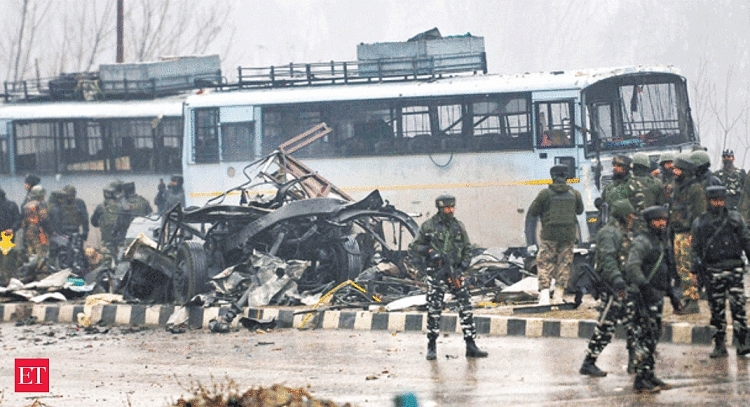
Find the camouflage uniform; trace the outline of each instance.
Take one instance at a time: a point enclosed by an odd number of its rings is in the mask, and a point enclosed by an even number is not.
[[[76,189],[69,185],[64,188],[65,195],[62,198],[60,205],[61,218],[59,222],[60,224],[60,233],[70,236],[74,233],[79,233],[84,241],[88,238],[89,228],[89,215],[84,201],[75,197]]]
[[[690,245],[691,227],[693,221],[705,211],[706,207],[705,189],[698,180],[692,174],[692,169],[683,158],[678,157],[677,162],[686,167],[682,178],[676,181],[673,199],[670,209],[669,218],[669,224],[670,230],[673,235],[674,253],[677,272],[679,276],[683,299],[697,301],[699,297],[697,282],[691,273],[692,264]]]
[[[746,298],[744,291],[744,263],[741,256],[743,251],[746,255],[750,254],[750,231],[739,213],[724,207],[714,208],[709,207],[709,210],[696,219],[693,225],[692,249],[695,256],[696,272],[706,273],[707,279],[708,298],[711,309],[711,325],[715,327],[714,339],[718,347],[724,348],[726,325],[726,301],[728,293],[733,323],[734,337],[739,341],[738,352],[747,347],[748,328],[745,308]]]
[[[657,205],[664,205],[665,199],[664,187],[662,183],[645,169],[636,169],[634,164],[633,174],[628,183],[630,201],[637,213],[641,213],[646,208]],[[634,233],[637,233],[646,228],[645,220],[639,215],[634,226]]]
[[[450,266],[456,269],[466,269],[471,259],[470,242],[464,226],[461,222],[454,218],[439,212],[423,223],[415,239],[410,246],[410,253],[417,258],[426,259],[430,249],[442,254],[444,261],[451,262]],[[427,297],[428,310],[427,323],[428,339],[434,340],[439,336],[441,315],[444,304],[444,296],[447,291],[451,292],[458,301],[459,305],[458,311],[464,339],[473,339],[477,336],[469,294],[465,285],[461,284],[460,289],[446,280],[451,276],[440,275],[441,268],[426,261],[428,290]]]
[[[40,257],[47,257],[49,250],[49,233],[50,229],[47,203],[34,199],[25,204],[23,208],[23,216],[22,227],[24,231],[24,245],[27,255],[36,255]]]
[[[743,217],[746,223],[750,223],[750,176],[746,178],[743,187],[741,197],[738,206],[738,210]]]
[[[596,270],[611,289],[616,289],[616,287],[625,286],[623,275],[630,247],[631,236],[622,220],[618,219],[613,216],[604,228],[599,231],[596,236]],[[612,302],[606,315],[600,315],[600,322],[595,326],[593,335],[590,339],[586,354],[595,360],[611,340],[617,323],[623,324],[627,330],[627,346],[629,350],[633,348],[634,340],[632,326],[630,322],[630,317],[634,311],[634,302],[632,296],[628,296],[624,299],[620,299],[616,294],[605,289],[601,297],[601,303],[606,305],[612,297]],[[602,314],[606,308],[602,305]]]
[[[715,172],[714,176],[720,180],[722,185],[726,188],[726,208],[733,210],[738,210],[746,177],[746,173],[744,169],[738,169],[731,165],[729,168],[725,167]]]
[[[117,253],[117,248],[120,243],[115,234],[115,229],[118,216],[120,209],[120,205],[118,201],[115,197],[115,190],[108,188],[104,188],[104,202],[98,205],[95,209],[90,219],[92,226],[100,228],[102,246],[108,248],[106,249],[115,256]]]
[[[127,243],[125,239],[127,231],[130,225],[135,218],[141,216],[146,216],[152,213],[152,208],[147,200],[141,196],[135,193],[135,186],[133,182],[129,182],[122,185],[123,195],[120,201],[120,205],[119,212],[114,233],[119,244]]]
[[[660,232],[649,227],[633,239],[627,260],[625,277],[629,285],[629,290],[635,300],[635,310],[632,323],[635,341],[634,348],[636,377],[634,386],[636,390],[644,389],[644,383],[649,382],[655,384],[654,368],[655,362],[654,354],[661,334],[663,301],[664,291],[671,289],[668,267],[669,258],[667,251],[669,243],[665,233]],[[650,207],[647,211],[658,208],[666,218],[666,210],[662,207]],[[650,220],[647,214],[646,221]]]
[[[555,277],[556,285],[563,290],[567,287],[573,260],[573,250],[576,240],[577,215],[583,212],[583,203],[580,193],[562,181],[555,180],[549,187],[541,191],[529,207],[528,216],[541,218],[541,241],[536,259],[539,290],[550,289],[551,279]]]

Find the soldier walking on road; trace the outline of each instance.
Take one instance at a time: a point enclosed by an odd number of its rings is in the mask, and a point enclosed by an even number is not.
[[[634,391],[652,393],[672,387],[656,377],[654,373],[656,347],[661,334],[662,313],[664,292],[671,289],[669,270],[668,241],[666,230],[668,214],[666,208],[659,206],[652,206],[643,211],[642,215],[649,226],[633,239],[627,260],[625,278],[629,285],[628,289],[635,301],[635,310],[632,323],[635,340],[635,370]]]
[[[737,355],[745,355],[750,353],[746,312],[746,297],[744,293],[744,262],[742,258],[743,250],[746,256],[750,256],[750,231],[739,213],[726,207],[727,189],[722,186],[709,186],[706,191],[709,204],[706,212],[694,221],[692,228],[692,247],[694,256],[694,272],[704,273],[707,283],[708,297],[711,310],[711,325],[717,330],[714,334],[715,347],[709,357],[714,358],[727,357],[725,340],[726,334],[726,301],[728,296],[732,315],[734,336],[737,340]]]
[[[627,329],[627,342],[629,353],[629,359],[632,360],[634,340],[630,317],[633,313],[635,304],[632,297],[627,297],[626,284],[624,278],[624,270],[630,247],[631,236],[630,232],[636,217],[634,207],[626,200],[620,200],[614,202],[610,211],[610,220],[596,235],[595,269],[604,282],[600,288],[602,308],[598,322],[590,339],[586,353],[586,357],[580,369],[580,374],[603,378],[608,373],[599,369],[595,364],[598,357],[603,350],[610,342],[617,323],[622,323]]]
[[[550,305],[550,289],[554,288],[554,299],[556,303],[562,302],[562,297],[568,283],[574,255],[573,251],[576,240],[577,215],[582,213],[584,208],[580,193],[566,183],[568,175],[568,167],[564,165],[554,165],[550,171],[552,182],[548,187],[540,192],[529,207],[528,216],[533,218],[540,217],[542,228],[540,237],[539,248],[536,258],[539,292],[539,305]],[[554,277],[556,287],[551,286],[551,281]]]
[[[427,326],[428,348],[426,358],[430,360],[436,360],[436,340],[439,335],[441,314],[444,306],[444,297],[447,290],[458,300],[460,321],[466,346],[466,358],[487,357],[488,353],[481,350],[475,344],[476,332],[469,292],[465,284],[462,273],[467,270],[471,258],[470,241],[463,224],[454,217],[455,207],[455,197],[441,194],[436,200],[437,213],[422,224],[416,238],[410,245],[409,250],[412,256],[426,266],[426,280],[428,285],[427,300],[428,309]]]
[[[683,302],[681,314],[699,313],[699,296],[697,279],[691,272],[692,263],[690,245],[692,222],[706,210],[705,189],[694,175],[695,167],[688,154],[679,154],[675,160],[674,174],[675,178],[675,186],[673,199],[669,212],[669,221],[670,233],[673,240],[675,264],[680,281]]]

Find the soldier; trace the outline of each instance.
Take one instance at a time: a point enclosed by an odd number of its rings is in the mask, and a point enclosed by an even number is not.
[[[27,193],[23,202],[21,206],[25,205],[30,199],[29,195],[31,188],[39,184],[41,180],[38,176],[33,175],[29,175],[25,178],[24,182],[24,186],[27,192]]]
[[[714,176],[718,178],[725,187],[727,195],[726,198],[726,207],[731,210],[738,210],[739,204],[743,189],[745,180],[747,175],[745,170],[736,168],[734,165],[735,158],[732,150],[724,150],[722,154],[722,159],[723,167],[714,173]]]
[[[102,247],[105,247],[110,254],[117,255],[118,242],[114,232],[119,212],[120,204],[116,197],[115,189],[108,187],[103,189],[103,193],[104,201],[95,208],[90,220],[92,225],[100,229]]]
[[[643,211],[642,215],[647,223],[647,229],[638,234],[633,240],[628,254],[625,277],[629,293],[635,300],[635,310],[632,323],[635,340],[635,370],[634,391],[640,393],[644,392],[653,393],[672,387],[656,377],[654,371],[656,346],[661,334],[661,325],[664,291],[670,290],[670,282],[667,250],[669,245],[666,229],[668,214],[664,206],[652,206]]]
[[[76,190],[74,186],[70,185],[66,185],[63,189],[64,196],[60,205],[62,217],[60,220],[60,230],[62,234],[69,236],[75,233],[79,233],[83,241],[87,240],[89,232],[89,215],[85,203],[82,199],[76,198]]]
[[[621,323],[627,327],[628,348],[631,361],[633,352],[634,340],[630,319],[630,315],[634,312],[634,303],[632,297],[627,297],[626,284],[623,276],[631,239],[630,232],[636,217],[634,207],[626,200],[618,200],[612,204],[609,222],[596,233],[595,271],[602,277],[604,287],[601,287],[601,302],[603,306],[596,326],[590,339],[586,353],[586,357],[580,369],[580,374],[598,377],[606,377],[607,373],[599,369],[595,364],[599,355],[611,340],[617,323]]]
[[[163,195],[164,199],[164,203],[163,204],[164,210],[168,210],[175,206],[178,202],[184,208],[186,203],[185,198],[183,186],[184,181],[182,176],[178,175],[173,175],[170,180],[170,183],[167,190],[165,190]]]
[[[630,200],[630,193],[628,185],[630,178],[630,170],[632,162],[632,158],[622,155],[615,155],[612,160],[612,167],[613,173],[612,178],[612,182],[605,187],[602,193],[602,198],[609,206],[617,200],[626,199]]]
[[[22,226],[24,233],[23,238],[25,254],[29,258],[35,256],[37,265],[33,267],[32,275],[27,276],[25,282],[30,281],[46,274],[47,268],[43,265],[49,254],[49,240],[51,228],[49,222],[48,208],[45,199],[45,189],[40,185],[35,185],[29,192],[29,200],[23,207],[23,215]]]
[[[697,150],[690,153],[690,160],[695,164],[695,176],[701,183],[705,191],[706,186],[717,185],[722,185],[721,180],[710,171],[710,157],[705,150]]]
[[[640,214],[644,209],[651,206],[662,205],[665,203],[664,188],[662,184],[657,178],[649,173],[650,160],[647,154],[643,153],[637,153],[633,155],[632,168],[632,175],[628,184],[630,201],[636,212]],[[645,221],[640,216],[633,227],[636,234],[642,229],[645,228]]]
[[[540,192],[529,207],[528,216],[533,218],[540,217],[542,228],[540,237],[539,248],[536,258],[539,289],[539,305],[550,305],[550,297],[551,279],[555,278],[554,299],[556,303],[562,302],[562,297],[567,285],[573,260],[573,251],[576,239],[577,215],[582,213],[584,208],[580,193],[567,184],[568,167],[564,165],[554,165],[550,171],[552,182],[548,187]]]
[[[21,224],[21,216],[19,208],[15,202],[6,198],[6,192],[0,187],[0,231],[9,230],[15,231],[18,230]]]
[[[727,189],[721,186],[710,186],[705,190],[709,204],[706,212],[694,221],[692,228],[692,247],[694,256],[695,272],[705,274],[711,313],[711,325],[716,328],[714,335],[715,347],[709,357],[714,358],[727,357],[727,351],[725,342],[726,330],[726,301],[728,293],[733,323],[734,336],[738,343],[736,351],[738,355],[745,355],[749,353],[747,321],[745,308],[746,300],[744,293],[744,262],[742,258],[743,250],[746,256],[750,256],[750,231],[739,213],[726,207]]]
[[[675,178],[675,187],[673,200],[670,206],[669,215],[670,234],[672,238],[677,272],[680,279],[680,285],[683,301],[681,314],[691,314],[700,312],[698,302],[699,298],[698,283],[696,278],[691,272],[691,258],[690,243],[692,222],[706,210],[705,190],[699,180],[694,176],[695,166],[688,155],[680,153],[675,160],[674,174]]]
[[[475,344],[476,333],[469,293],[461,273],[467,269],[471,258],[470,241],[463,224],[454,217],[455,209],[455,197],[441,194],[436,200],[437,213],[422,224],[416,237],[409,247],[410,255],[426,264],[426,280],[428,285],[427,300],[428,309],[427,324],[428,349],[426,360],[436,360],[436,340],[439,336],[440,322],[446,291],[450,291],[459,302],[459,316],[465,342],[466,342],[466,358],[486,357],[488,353],[481,350]]]
[[[661,182],[664,188],[664,195],[665,199],[664,202],[669,202],[672,198],[674,186],[674,176],[673,172],[675,155],[670,152],[662,153],[659,158],[659,165],[658,174],[654,174]]]
[[[123,195],[120,201],[120,209],[115,230],[118,242],[124,242],[127,231],[130,225],[135,217],[151,215],[152,209],[148,201],[143,197],[135,193],[135,186],[134,182],[127,182],[122,184],[122,189]]]
[[[743,186],[741,197],[738,206],[738,210],[743,217],[746,223],[750,223],[750,175],[745,180]]]

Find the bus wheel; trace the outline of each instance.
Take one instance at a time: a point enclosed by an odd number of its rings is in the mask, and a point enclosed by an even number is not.
[[[172,279],[172,298],[175,303],[179,304],[183,304],[190,300],[192,297],[205,291],[208,280],[207,273],[207,260],[206,253],[201,243],[195,242],[185,242],[179,248],[175,257],[175,264]]]

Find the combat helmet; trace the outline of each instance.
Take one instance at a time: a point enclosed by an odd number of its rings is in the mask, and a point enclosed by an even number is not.
[[[691,154],[689,153],[681,153],[676,156],[674,160],[674,166],[682,171],[686,171],[692,173],[695,171],[696,166],[690,158]]]
[[[729,149],[725,149],[722,153],[722,157],[734,157],[734,153],[733,150]]]
[[[719,185],[716,185],[712,186],[708,186],[706,189],[706,195],[707,199],[725,199],[726,197],[726,188],[723,186]]]
[[[612,203],[610,210],[610,215],[618,219],[622,220],[626,219],[628,215],[635,213],[635,210],[631,203],[626,199],[622,199],[616,201]]]
[[[674,162],[675,158],[675,154],[671,152],[664,152],[666,153],[662,153],[659,157],[659,164],[663,164],[666,162],[670,162],[670,161]]]
[[[697,168],[707,168],[710,164],[710,157],[706,151],[702,150],[698,150],[690,153],[690,159]]]
[[[64,194],[72,197],[75,198],[76,194],[76,188],[72,185],[66,185],[63,189]]]
[[[106,199],[115,199],[117,198],[115,189],[110,187],[105,187],[103,190],[103,197]]]
[[[436,198],[435,203],[437,208],[440,209],[447,207],[455,206],[455,197],[451,195],[441,195]]]
[[[625,155],[618,154],[613,157],[612,161],[612,165],[618,165],[622,166],[627,170],[629,170],[632,162],[631,158]]]
[[[650,168],[651,164],[650,158],[647,154],[642,152],[638,152],[633,155],[632,163],[635,167],[635,165],[639,165],[647,169]]]

